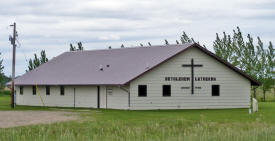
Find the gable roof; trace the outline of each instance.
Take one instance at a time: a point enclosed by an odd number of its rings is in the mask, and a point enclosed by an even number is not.
[[[211,52],[197,44],[193,44],[187,43],[188,44],[177,45],[157,46],[114,49],[87,51],[82,51],[66,52],[52,59],[48,62],[41,65],[37,68],[15,79],[15,85],[125,85],[138,77],[163,63],[175,56],[193,47],[197,47],[204,52],[243,76],[250,80],[252,85],[259,85],[259,83],[237,68],[221,59]]]

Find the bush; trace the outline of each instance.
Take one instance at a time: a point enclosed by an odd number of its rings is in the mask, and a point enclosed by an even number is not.
[[[0,95],[10,95],[11,92],[8,90],[0,90]]]

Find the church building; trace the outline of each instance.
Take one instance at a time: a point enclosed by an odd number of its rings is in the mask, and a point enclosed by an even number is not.
[[[195,43],[189,44],[140,47],[112,49],[84,51],[75,51],[65,52],[34,69],[15,79],[16,91],[16,105],[60,107],[77,107],[96,108],[119,109],[141,110],[156,109],[212,109],[235,108],[250,108],[250,93],[251,85],[259,85],[259,83],[254,79],[208,50]]]

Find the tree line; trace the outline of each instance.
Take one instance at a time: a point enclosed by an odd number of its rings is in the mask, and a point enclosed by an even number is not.
[[[271,41],[265,46],[260,37],[257,37],[255,44],[253,37],[249,34],[246,35],[246,41],[239,27],[236,28],[238,29],[234,30],[232,35],[224,33],[222,35],[216,34],[216,39],[213,43],[213,47],[215,51],[216,55],[217,55],[228,62],[232,64],[243,71],[248,74],[256,80],[260,82],[264,97],[263,98],[264,102],[266,99],[266,92],[272,88],[275,89],[274,86],[274,75],[275,57],[273,45]],[[256,90],[257,86],[254,86],[253,89],[254,93],[254,97],[256,97]]]

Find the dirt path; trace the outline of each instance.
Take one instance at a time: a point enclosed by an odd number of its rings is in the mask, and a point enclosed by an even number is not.
[[[0,111],[0,128],[7,128],[12,127],[29,125],[40,124],[48,124],[56,122],[72,120],[76,120],[77,119],[77,115],[76,114],[71,112],[55,111]]]

